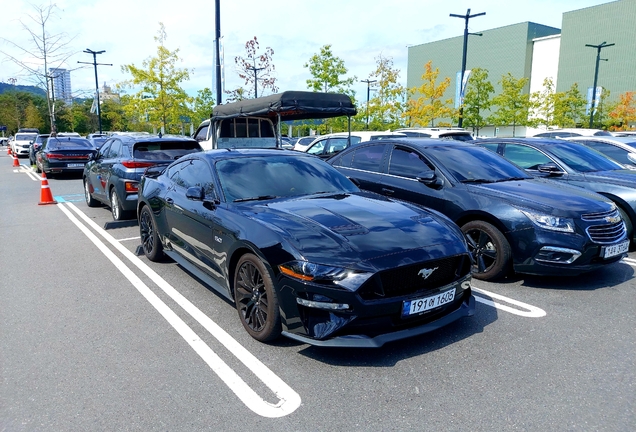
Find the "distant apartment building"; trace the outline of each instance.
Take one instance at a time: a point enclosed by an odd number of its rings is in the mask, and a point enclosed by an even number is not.
[[[71,105],[73,100],[71,86],[71,82],[70,71],[60,68],[50,68],[49,71],[49,76],[52,77],[53,89],[53,96],[55,100],[63,100],[67,105]]]

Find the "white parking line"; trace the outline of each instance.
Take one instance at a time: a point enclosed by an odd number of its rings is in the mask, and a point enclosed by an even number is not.
[[[301,404],[300,396],[260,361],[235,340],[142,261],[96,224],[75,206],[71,203],[60,203],[59,207],[69,218],[131,282],[137,289],[175,329],[246,406],[258,415],[270,418],[282,417],[295,411]],[[85,223],[98,233],[146,275],[196,320],[261,380],[280,400],[275,404],[267,402],[252,389],[182,320],[162,301],[102,242],[65,207],[67,206],[83,219]]]
[[[134,240],[140,240],[140,237],[130,237],[132,238],[127,238],[117,240],[120,242]]]
[[[623,262],[629,265],[636,267],[636,260],[631,258],[623,258],[622,262]]]
[[[490,297],[519,307],[525,309],[525,311],[498,303],[478,295],[475,295],[476,301],[516,315],[531,318],[538,318],[546,316],[546,312],[539,308],[513,299],[472,286],[472,290]]]

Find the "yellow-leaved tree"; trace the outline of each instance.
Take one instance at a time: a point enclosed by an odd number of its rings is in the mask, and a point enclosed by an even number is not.
[[[451,126],[450,120],[457,116],[457,110],[451,107],[452,102],[452,98],[443,99],[444,94],[451,82],[450,78],[446,77],[438,85],[437,80],[439,73],[439,68],[433,69],[431,60],[424,65],[425,71],[421,78],[423,82],[421,86],[408,89],[409,98],[404,115],[409,126],[429,127],[440,126]],[[436,126],[436,121],[440,120]]]

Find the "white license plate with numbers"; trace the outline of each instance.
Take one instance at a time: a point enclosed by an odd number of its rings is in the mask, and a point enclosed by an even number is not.
[[[609,258],[629,251],[629,241],[626,241],[615,245],[607,246],[603,248],[603,255],[602,253],[603,258]]]
[[[81,163],[69,163],[68,162],[67,167],[82,167],[85,165]]]
[[[403,302],[402,316],[403,317],[420,313],[454,301],[455,292],[455,288],[436,295],[413,300]]]

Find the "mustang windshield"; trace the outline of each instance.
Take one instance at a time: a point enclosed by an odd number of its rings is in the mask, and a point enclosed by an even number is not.
[[[481,147],[473,146],[434,146],[427,148],[426,152],[438,160],[459,182],[487,183],[531,178],[527,173],[515,165],[509,162],[502,157],[491,151]]]
[[[280,197],[290,197],[323,193],[336,194],[356,192],[360,190],[350,180],[323,161],[314,157],[298,156],[277,155],[264,157],[240,157],[218,161],[215,166],[227,202],[269,199]]]

